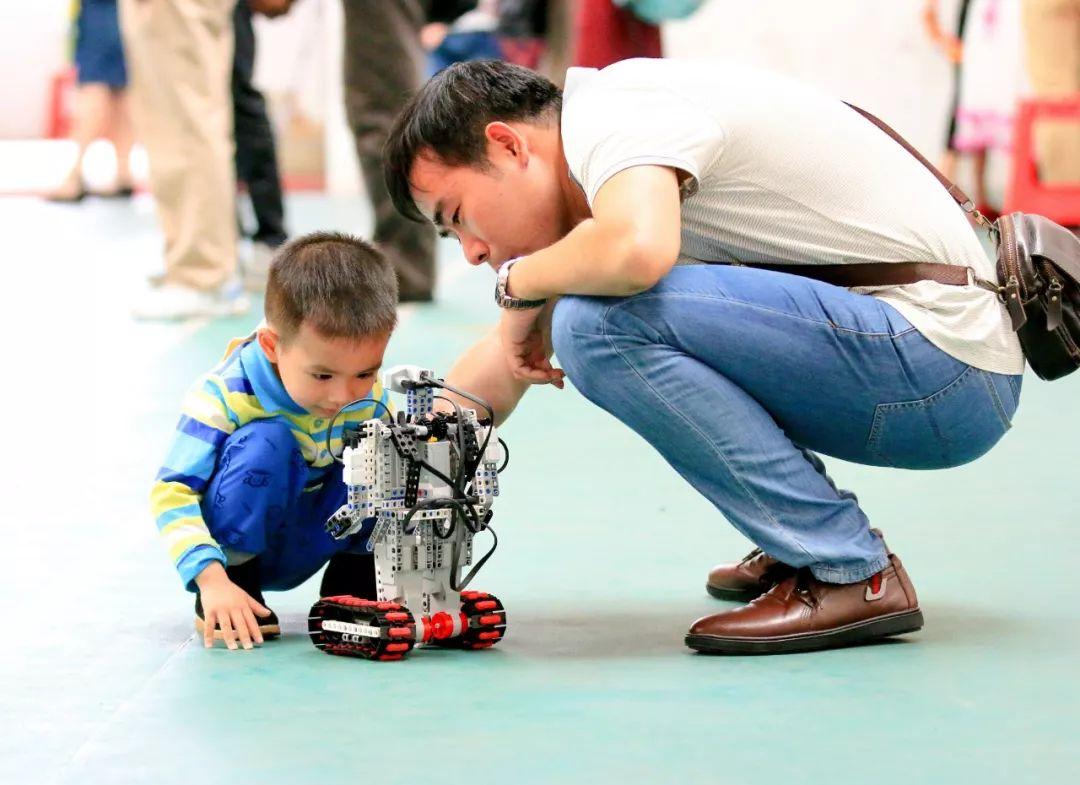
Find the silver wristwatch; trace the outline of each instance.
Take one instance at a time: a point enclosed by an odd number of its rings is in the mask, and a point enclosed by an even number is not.
[[[498,270],[495,292],[495,302],[501,308],[511,310],[525,310],[540,307],[547,303],[547,299],[529,300],[514,297],[508,294],[507,289],[509,272],[511,268],[519,259],[515,258],[503,263]]]

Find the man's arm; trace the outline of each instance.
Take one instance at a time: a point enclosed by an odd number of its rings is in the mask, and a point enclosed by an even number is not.
[[[527,381],[516,380],[510,371],[497,330],[492,330],[460,357],[446,376],[447,383],[487,401],[495,412],[496,426],[500,425],[507,419],[530,385]],[[444,390],[444,395],[455,400],[464,407],[479,409],[476,403]],[[450,406],[442,401],[436,401],[436,409],[451,410]]]
[[[611,177],[599,190],[592,206],[592,217],[582,222],[557,243],[519,260],[511,270],[509,290],[513,296],[525,299],[542,299],[564,294],[629,296],[649,289],[671,270],[677,260],[681,241],[681,227],[679,181],[687,174],[665,166],[642,165],[626,169]]]
[[[515,378],[509,366],[506,353],[502,346],[498,329],[492,330],[458,359],[445,378],[447,382],[488,402],[495,412],[496,426],[501,425],[509,416],[532,383]],[[542,324],[546,354],[550,358],[550,321],[554,306],[554,301],[543,309]],[[478,408],[474,402],[444,391],[447,396],[453,398],[464,407]],[[445,410],[451,408],[443,402],[436,400],[437,408]],[[551,383],[561,389],[563,385],[561,377]]]

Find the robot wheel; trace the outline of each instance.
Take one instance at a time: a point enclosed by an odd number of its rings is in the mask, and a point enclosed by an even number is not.
[[[474,591],[462,591],[461,596],[461,612],[465,616],[467,627],[460,636],[434,642],[436,646],[474,650],[490,648],[505,636],[506,624],[506,612],[500,600],[494,596],[484,592]]]
[[[312,606],[308,619],[309,636],[316,647],[329,654],[355,657],[372,660],[387,661],[401,660],[413,648],[415,641],[415,621],[410,611],[399,603],[368,600],[345,595],[322,598]]]

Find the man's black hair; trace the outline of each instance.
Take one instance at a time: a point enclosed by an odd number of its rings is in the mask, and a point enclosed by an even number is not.
[[[500,61],[479,60],[454,64],[432,78],[412,97],[394,122],[383,151],[385,181],[395,206],[400,213],[419,222],[425,220],[413,201],[408,177],[417,157],[430,152],[441,163],[448,166],[487,166],[485,127],[492,121],[512,122],[536,120],[557,121],[561,111],[562,91],[547,78],[529,69]]]

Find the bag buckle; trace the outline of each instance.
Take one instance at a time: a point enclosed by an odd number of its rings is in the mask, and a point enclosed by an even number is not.
[[[1020,288],[1017,276],[1011,275],[1003,289],[1003,300],[1010,315],[1012,326],[1014,332],[1018,331],[1027,322],[1027,316],[1024,310],[1023,304],[1020,298]]]

